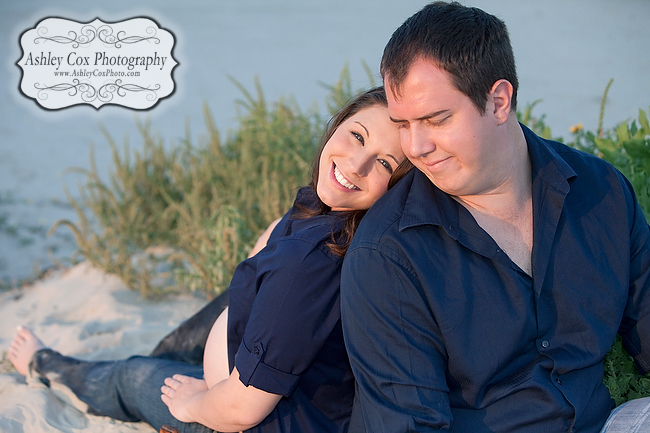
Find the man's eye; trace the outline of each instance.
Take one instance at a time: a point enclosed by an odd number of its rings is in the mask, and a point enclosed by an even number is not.
[[[435,120],[429,119],[427,119],[427,123],[432,126],[439,126],[443,124],[448,118],[449,117],[443,117],[445,118]]]

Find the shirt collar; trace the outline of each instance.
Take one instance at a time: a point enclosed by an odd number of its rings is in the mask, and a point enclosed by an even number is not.
[[[568,194],[570,187],[568,181],[572,178],[578,176],[575,172],[558,153],[555,148],[565,145],[543,139],[538,136],[525,126],[520,124],[527,142],[533,177],[532,181],[534,185],[538,175],[547,184],[553,187],[564,194]]]
[[[413,169],[406,177],[411,178],[410,187],[407,179],[403,183],[407,189],[407,195],[404,209],[399,226],[400,231],[412,227],[420,225],[437,225],[443,227],[450,237],[458,239],[459,204],[448,195],[439,190],[426,176],[417,169]],[[542,139],[525,126],[520,124],[526,140],[531,164],[533,186],[540,180],[564,194],[567,194],[570,188],[568,180],[576,176],[575,171],[565,162],[551,145],[552,142]],[[534,196],[539,189],[533,188]]]

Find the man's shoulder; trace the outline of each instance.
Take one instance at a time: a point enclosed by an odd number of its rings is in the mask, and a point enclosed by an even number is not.
[[[551,185],[557,186],[568,194],[565,206],[576,204],[583,208],[596,208],[606,199],[615,207],[628,206],[634,202],[632,186],[622,173],[609,162],[593,154],[574,148],[562,143],[534,136],[535,142],[528,144],[537,144],[538,150],[529,146],[529,150],[536,154],[533,163],[534,170]]]
[[[606,188],[610,188],[613,174],[619,184],[623,179],[623,175],[610,163],[595,155],[557,141],[541,138],[524,126],[525,135],[529,145],[529,151],[533,160],[533,166],[542,173],[548,173],[549,165],[555,168],[550,172],[557,172],[569,180],[574,187],[585,184],[595,188],[602,186]]]
[[[576,178],[572,184],[574,187],[583,186],[592,192],[600,187],[605,191],[622,188],[624,191],[629,189],[628,181],[622,173],[608,161],[593,154],[574,148],[562,143],[550,141],[550,144],[559,156],[573,169],[576,174]]]
[[[545,139],[536,135],[533,132],[533,136],[553,153],[577,172],[578,171],[594,171],[599,172],[603,170],[609,171],[614,168],[610,163],[595,155],[554,140]]]

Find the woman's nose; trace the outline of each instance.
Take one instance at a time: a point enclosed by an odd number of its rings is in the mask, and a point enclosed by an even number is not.
[[[349,159],[350,168],[353,174],[359,177],[363,177],[367,176],[370,172],[373,166],[376,157],[368,154],[361,153]]]

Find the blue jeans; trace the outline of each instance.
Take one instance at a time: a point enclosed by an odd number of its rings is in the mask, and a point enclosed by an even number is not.
[[[647,397],[629,401],[619,406],[612,411],[605,425],[600,433],[642,433],[650,431],[650,397]]]
[[[203,378],[203,367],[172,360],[151,357],[135,356],[125,360],[92,362],[64,356],[49,349],[42,349],[35,353],[30,364],[30,374],[36,376],[48,386],[55,382],[57,386],[63,385],[75,394],[78,399],[88,405],[87,413],[106,416],[123,421],[133,422],[145,421],[157,430],[164,424],[172,426],[180,432],[195,433],[207,433],[213,431],[202,425],[194,423],[183,423],[175,419],[161,399],[161,388],[165,378],[177,373],[198,378]]]

